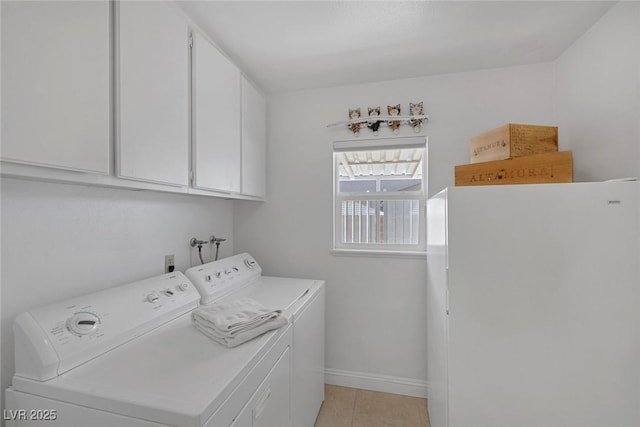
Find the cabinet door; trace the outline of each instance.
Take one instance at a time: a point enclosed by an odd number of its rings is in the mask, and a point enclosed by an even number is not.
[[[110,104],[110,6],[108,1],[75,2],[23,1],[1,1],[2,63],[2,160],[104,174],[109,174],[110,131],[111,127]]]
[[[189,143],[188,92],[189,88],[188,73],[189,60],[188,29],[186,21],[173,4],[166,2],[146,2],[125,1],[117,3],[118,31],[117,57],[118,121],[117,156],[117,173],[119,177],[184,186],[188,186],[188,155]]]
[[[240,72],[231,62],[200,34],[193,33],[192,66],[192,108],[193,120],[192,163],[194,175],[193,184],[195,188],[235,193],[240,192],[241,165],[240,160],[240,117],[241,111],[240,98]]]
[[[266,106],[264,96],[243,76],[242,81],[242,193],[248,195],[264,198],[266,194]]]

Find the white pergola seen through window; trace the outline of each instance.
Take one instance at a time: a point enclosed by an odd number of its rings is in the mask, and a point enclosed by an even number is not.
[[[426,137],[414,137],[412,138],[398,138],[334,142],[334,249],[341,250],[412,252],[424,251],[424,213],[426,197]]]

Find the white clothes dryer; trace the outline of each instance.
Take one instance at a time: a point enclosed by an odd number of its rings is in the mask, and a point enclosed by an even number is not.
[[[293,427],[313,427],[324,398],[325,297],[324,292],[324,281],[263,276],[261,267],[249,253],[242,254],[194,267],[184,272],[202,295],[201,304],[208,304],[243,297],[249,297],[259,302],[266,307],[282,309],[292,328],[292,383],[291,406]],[[283,301],[289,302],[283,306]]]
[[[320,314],[324,323],[324,290],[322,281],[282,279],[294,287],[304,288],[302,298],[287,291],[280,293],[275,286],[263,303],[286,308],[289,325],[266,333],[235,348],[221,346],[196,330],[191,319],[191,312],[198,306],[201,296],[184,274],[175,272],[64,301],[21,314],[14,323],[16,367],[11,387],[6,390],[6,426],[38,426],[45,425],[71,427],[146,427],[157,426],[196,427],[293,426],[291,411],[292,388],[298,374],[292,367],[294,318],[306,312]],[[234,270],[233,285],[211,298],[235,298],[235,290],[241,294],[250,288],[249,282],[256,282],[257,262],[252,269],[245,267]],[[245,253],[242,259],[252,258]]]

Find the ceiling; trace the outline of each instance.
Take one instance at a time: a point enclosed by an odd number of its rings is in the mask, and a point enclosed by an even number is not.
[[[268,92],[307,89],[528,64],[554,60],[615,4],[611,1],[300,1],[229,1],[181,0],[178,4],[246,74]]]

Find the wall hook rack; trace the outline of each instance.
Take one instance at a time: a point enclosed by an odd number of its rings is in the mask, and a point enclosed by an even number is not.
[[[375,121],[380,121],[383,125],[390,121],[399,121],[406,124],[412,122],[416,120],[428,120],[430,116],[426,115],[411,115],[395,116],[383,115],[385,116],[365,117],[332,123],[327,125],[327,129],[328,128],[339,126],[347,126],[355,124],[360,124]]]
[[[384,123],[388,121],[398,121],[406,123],[416,120],[428,120],[430,116],[426,115],[417,115],[395,116],[383,115],[385,116],[365,117],[332,123],[327,125],[327,128],[346,125],[347,126],[354,124],[360,124],[369,122],[374,121],[380,121]]]
[[[360,130],[366,127],[376,136],[381,125],[389,128],[394,134],[398,134],[400,125],[411,125],[416,133],[421,131],[422,125],[430,118],[423,114],[423,101],[415,103],[409,102],[409,109],[410,115],[401,115],[401,104],[391,105],[387,106],[388,115],[380,115],[381,107],[368,107],[368,117],[362,117],[361,108],[349,108],[348,113],[349,120],[332,123],[326,127],[345,126],[351,130],[354,136],[359,136]]]

